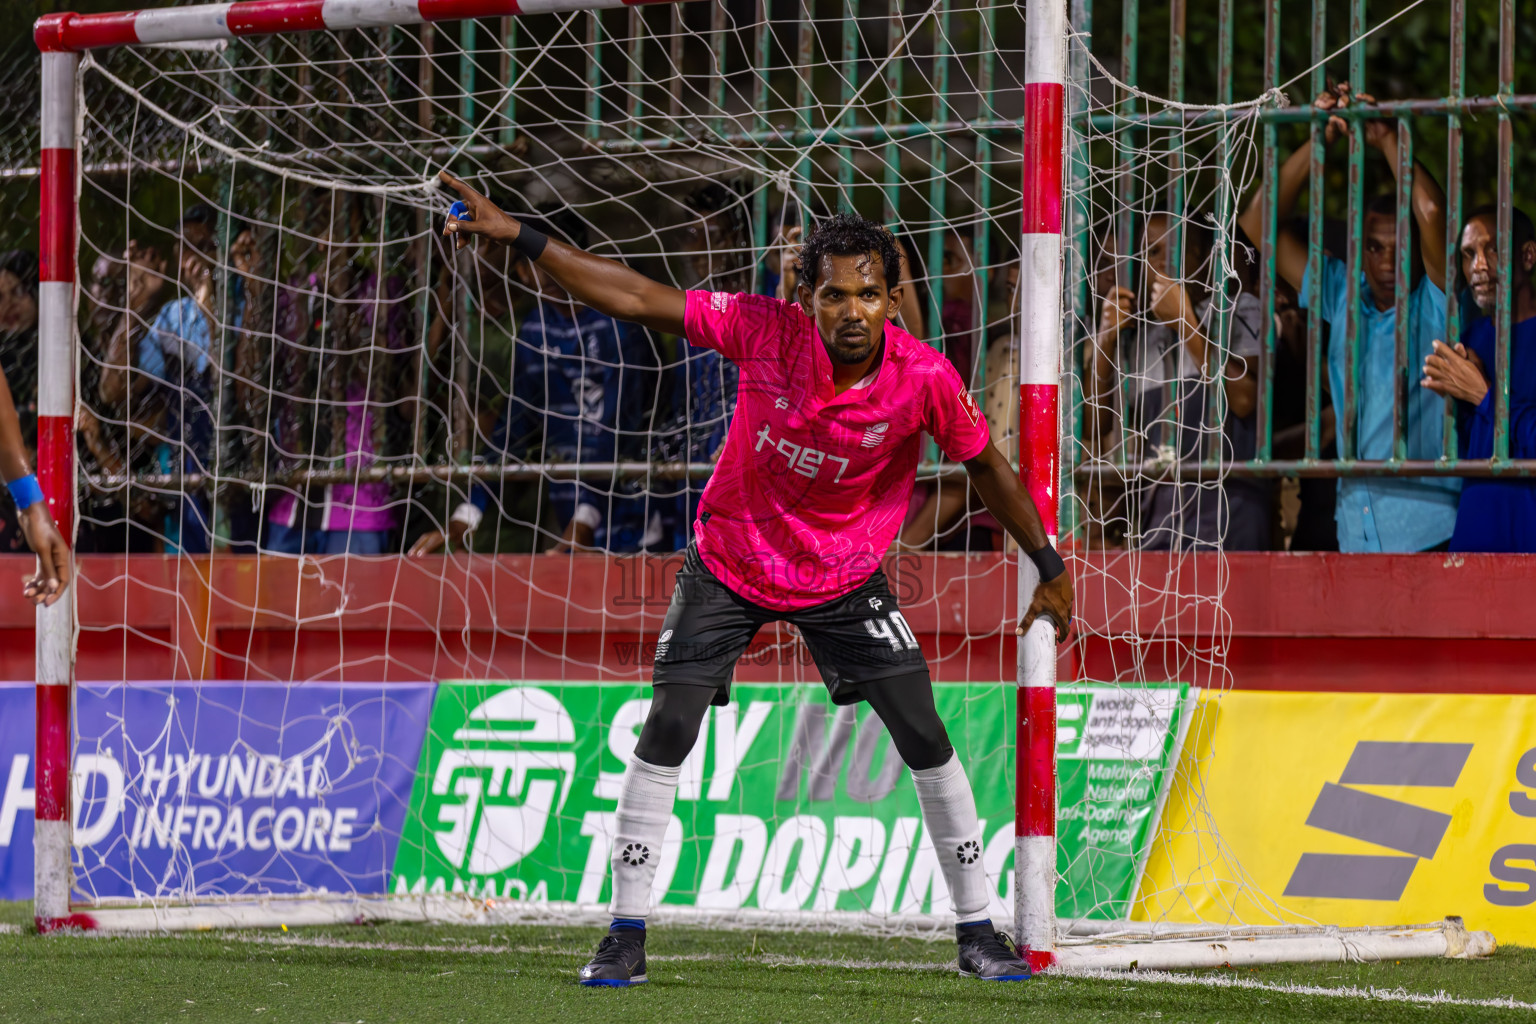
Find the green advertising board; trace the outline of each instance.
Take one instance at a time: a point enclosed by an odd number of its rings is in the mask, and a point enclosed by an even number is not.
[[[656,896],[661,904],[722,910],[754,908],[784,912],[862,911],[886,915],[946,913],[949,901],[937,858],[923,831],[915,790],[880,721],[866,705],[834,708],[819,685],[737,683],[729,706],[711,708],[694,751],[685,763],[657,877]],[[390,885],[396,894],[460,892],[491,898],[601,906],[611,897],[609,863],[618,789],[649,705],[649,686],[605,683],[491,683],[446,682],[439,686]],[[1012,915],[1014,686],[996,683],[936,684],[935,700],[975,791],[998,915]],[[1064,864],[1102,888],[1112,876],[1109,855],[1096,859],[1066,858]],[[1131,841],[1118,892],[1094,906],[1130,899],[1140,849]],[[1095,777],[1083,792],[1087,799],[1108,800],[1108,790]],[[1099,730],[1079,743],[1092,754],[1105,745]],[[1062,708],[1069,701],[1083,699],[1075,690],[1062,690]],[[1133,819],[1144,824],[1156,817],[1149,809]],[[1127,799],[1148,787],[1127,786]]]
[[[1127,918],[1159,819],[1188,720],[1193,691],[1186,683],[1116,685],[1087,683],[1059,686],[1057,693],[1058,820],[1056,909],[1060,917],[1111,920]]]

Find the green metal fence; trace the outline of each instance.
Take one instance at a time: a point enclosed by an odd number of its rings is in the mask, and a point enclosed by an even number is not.
[[[1231,104],[1234,78],[1243,77],[1249,96],[1272,93],[1260,111],[1262,237],[1253,240],[1261,254],[1257,286],[1269,328],[1259,366],[1256,457],[1224,466],[1211,457],[1170,467],[1126,462],[1077,467],[1078,476],[1159,473],[1163,478],[1529,475],[1536,467],[1536,453],[1510,456],[1509,360],[1511,316],[1511,211],[1517,199],[1536,197],[1529,187],[1531,120],[1536,98],[1517,81],[1516,48],[1530,45],[1533,6],[1504,0],[1470,9],[1462,0],[1384,8],[1382,4],[1266,1],[1261,32],[1256,8],[1235,15],[1230,0],[1222,0],[1200,23],[1202,103]],[[1454,344],[1466,324],[1458,240],[1471,196],[1497,204],[1500,258],[1494,384],[1497,428],[1492,459],[1458,459],[1455,415],[1447,408],[1440,450],[1431,457],[1410,458],[1406,441],[1409,396],[1419,385],[1419,367],[1408,351],[1413,226],[1408,201],[1416,174],[1444,183],[1446,290],[1443,337]],[[1325,220],[1343,217],[1347,274],[1345,369],[1335,457],[1324,457],[1323,431],[1327,419],[1325,325],[1315,314],[1307,320],[1303,450],[1285,458],[1274,448],[1278,178],[1287,143],[1312,143],[1305,234],[1308,278],[1319,281],[1325,247]],[[1391,382],[1361,379],[1363,219],[1369,202],[1366,127],[1382,118],[1395,128],[1399,157],[1397,192],[1396,358]],[[1078,32],[1093,35],[1092,51],[1118,63],[1120,80],[1178,101],[1188,96],[1192,27],[1182,0],[1156,6],[1127,0],[1107,11],[1092,0],[1073,0],[1073,23]],[[1116,109],[1077,110],[1080,138],[1115,132],[1128,152],[1145,152],[1144,139],[1156,128],[1210,124],[1232,116],[1230,111],[1153,109],[1123,88]],[[1362,387],[1391,388],[1394,409],[1391,456],[1369,459],[1360,457],[1357,421]],[[1348,121],[1347,152],[1341,157],[1323,144],[1328,115],[1309,104],[1338,80],[1378,100],[1334,112]],[[1072,292],[1081,355],[1097,299],[1083,274]],[[1139,222],[1137,195],[1120,194],[1122,245],[1136,238]],[[1166,55],[1167,89],[1143,73],[1148,58]],[[1076,219],[1076,247],[1083,252],[1098,244],[1081,212]],[[1176,168],[1168,171],[1169,206],[1178,209]],[[1097,158],[1087,151],[1071,155],[1081,165]]]
[[[1463,0],[1433,0],[1390,10],[1358,0],[1265,1],[1262,15],[1226,0],[1207,6],[1180,0],[1071,0],[1074,117],[1084,141],[1067,154],[1070,195],[1070,426],[1076,438],[1070,478],[1526,475],[1536,460],[1510,453],[1510,288],[1497,294],[1496,448],[1492,460],[1458,460],[1454,416],[1445,415],[1439,457],[1408,458],[1406,405],[1418,373],[1407,357],[1409,247],[1399,245],[1393,453],[1382,459],[1361,459],[1353,411],[1359,406],[1362,230],[1371,176],[1365,134],[1370,119],[1395,121],[1401,159],[1399,194],[1409,196],[1415,175],[1433,174],[1446,192],[1446,338],[1455,339],[1462,325],[1456,233],[1474,199],[1497,201],[1501,239],[1536,161],[1528,123],[1536,98],[1513,58],[1536,22],[1511,0],[1469,9]],[[1011,297],[1000,282],[1017,255],[1023,5],[948,0],[925,5],[834,0],[731,0],[723,2],[350,33],[211,56],[168,54],[154,58],[181,67],[229,61],[234,89],[307,104],[317,103],[312,82],[264,83],[239,64],[292,44],[324,63],[354,55],[383,61],[382,89],[394,118],[451,146],[480,131],[454,158],[461,173],[503,174],[514,193],[523,187],[506,153],[525,147],[573,162],[647,157],[654,166],[703,150],[749,152],[750,234],[743,254],[759,286],[773,267],[774,209],[791,195],[805,208],[855,208],[906,233],[924,266],[926,336],[938,346],[956,341],[944,328],[946,238],[958,229],[970,245],[974,388],[984,389],[987,348],[1015,332]],[[1096,211],[1111,210],[1117,245],[1130,249],[1144,227],[1147,189],[1166,188],[1165,205],[1177,215],[1190,203],[1180,132],[1219,126],[1201,159],[1225,171],[1237,157],[1228,127],[1247,115],[1229,109],[1176,109],[1138,97],[1138,87],[1172,102],[1218,105],[1269,95],[1257,112],[1263,220],[1257,288],[1268,328],[1258,365],[1257,455],[1234,465],[1221,459],[1218,444],[1176,466],[1084,459],[1084,360],[1100,297],[1091,277],[1105,239],[1093,230]],[[1289,455],[1276,445],[1276,378],[1277,171],[1289,146],[1313,141],[1305,230],[1312,281],[1318,278],[1330,218],[1344,221],[1350,327],[1336,457],[1325,457],[1325,330],[1317,316],[1308,321],[1300,451]],[[149,226],[169,234],[189,186],[247,215],[261,202],[261,178],[247,176],[240,192],[215,157],[187,167],[171,138],[158,170],[131,198],[119,169],[89,165],[82,215],[104,253],[127,243],[121,207],[132,204]],[[26,38],[14,36],[10,148],[0,150],[0,214],[15,245],[33,244],[34,65]],[[457,322],[469,309],[436,310],[432,289],[446,258],[426,241],[426,219],[400,212],[372,242],[410,237],[397,258],[414,300],[415,335],[424,341],[435,315],[454,321],[440,372],[466,390],[471,366]],[[539,476],[541,468],[464,466],[474,409],[441,410],[455,425],[453,442],[428,455],[419,432],[404,459],[376,472],[399,483],[475,475]],[[1347,109],[1347,154],[1324,153],[1325,116],[1305,104],[1331,77],[1377,95],[1379,103]],[[670,181],[648,181],[657,239],[686,226]],[[688,284],[667,246],[629,253],[612,247],[651,274]],[[1220,237],[1232,238],[1246,196],[1220,196],[1210,211]],[[707,475],[709,467],[633,463],[624,471],[654,477]],[[254,464],[227,464],[220,483],[235,487],[263,479]],[[155,486],[193,486],[182,473],[139,474]],[[1112,187],[1090,186],[1090,171],[1124,169]],[[1104,91],[1089,54],[1127,87]],[[601,202],[576,196],[594,226],[604,222]],[[87,76],[87,107],[114,102]],[[4,15],[21,26],[37,13],[17,3]],[[1398,237],[1411,235],[1407,203],[1398,203]],[[689,167],[694,180],[716,173],[707,161]],[[1510,280],[1510,246],[1503,244],[1501,280]],[[1213,388],[1211,415],[1221,417],[1221,388]],[[930,461],[927,476],[955,472]]]

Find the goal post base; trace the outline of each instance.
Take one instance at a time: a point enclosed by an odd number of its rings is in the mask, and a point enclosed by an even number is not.
[[[105,932],[149,933],[249,928],[278,928],[390,922],[438,923],[471,925],[492,923],[487,914],[484,901],[443,897],[428,900],[380,898],[227,901],[171,906],[136,905],[106,906],[71,915],[76,927]]]
[[[1241,934],[1201,939],[1176,939],[1058,946],[1053,952],[1054,969],[1062,972],[1160,970],[1237,967],[1270,964],[1314,962],[1374,962],[1415,958],[1469,958],[1489,956],[1498,948],[1494,936],[1488,931],[1467,931],[1460,918],[1449,917],[1439,924],[1385,929],[1317,929],[1309,934]]]
[[[1158,928],[1157,933],[1120,922],[1101,922],[1104,941],[1068,939],[1052,949],[1026,951],[1032,970],[1064,973],[1202,969],[1312,962],[1374,962],[1415,958],[1473,958],[1493,955],[1498,945],[1491,932],[1467,930],[1459,917],[1449,917],[1440,923],[1382,928],[1280,928],[1266,929]],[[79,930],[138,933],[326,926],[388,922],[482,926],[549,924],[602,927],[612,919],[607,907],[559,903],[532,903],[449,895],[419,897],[302,899],[274,899],[171,906],[104,906],[53,919],[44,931]],[[795,913],[738,910],[725,914],[685,907],[660,907],[649,916],[657,926],[813,931],[953,940],[953,920],[947,915],[887,917],[853,912]],[[1087,924],[1062,921],[1062,934],[1071,934],[1070,924]]]
[[[99,931],[140,933],[223,929],[319,926],[389,922],[496,926],[517,924],[606,927],[613,918],[608,906],[552,902],[527,902],[450,894],[419,896],[233,900],[186,905],[111,904],[82,908],[60,927]],[[948,913],[892,916],[846,911],[820,912],[783,912],[746,908],[727,911],[665,906],[653,909],[647,920],[661,926],[706,927],[724,930],[759,930],[899,936],[954,941],[954,920]]]

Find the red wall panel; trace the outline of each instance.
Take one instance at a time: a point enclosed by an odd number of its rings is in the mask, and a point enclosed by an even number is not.
[[[473,559],[170,557],[81,556],[77,586],[82,627],[76,675],[81,679],[164,678],[405,680],[467,677],[647,679],[644,654],[663,617],[680,555],[663,558],[547,555]],[[1230,554],[1226,557],[1104,553],[1078,560],[1078,616],[1096,634],[1063,648],[1063,676],[1175,678],[1237,688],[1536,692],[1536,556]],[[1017,604],[1013,571],[1000,554],[904,556],[886,563],[894,588],[939,680],[1013,678],[1014,637],[1002,623]],[[816,680],[803,648],[782,628],[764,632],[737,672],[742,680]],[[0,600],[0,679],[30,679],[33,671],[33,615],[16,586]],[[0,579],[19,580],[29,572],[30,558],[0,557]],[[1225,652],[1210,650],[1219,615],[1224,616]]]

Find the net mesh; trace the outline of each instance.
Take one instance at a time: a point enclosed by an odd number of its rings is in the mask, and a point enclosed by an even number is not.
[[[88,903],[379,894],[597,906],[605,900],[616,785],[647,705],[648,664],[675,567],[734,402],[734,370],[711,353],[571,307],[551,279],[496,245],[453,254],[438,234],[449,200],[431,181],[445,167],[552,233],[680,287],[776,294],[803,225],[848,208],[890,225],[905,250],[903,326],[943,350],[982,402],[998,445],[1017,452],[1017,301],[1023,10],[1014,4],[854,5],[672,5],[88,54],[81,71],[80,551],[165,556],[83,563],[81,649],[121,655],[122,679],[83,683],[78,700],[76,897]],[[1219,468],[1242,455],[1230,408],[1254,299],[1238,285],[1240,254],[1224,224],[1252,174],[1252,117],[1233,114],[1130,133],[1074,119],[1068,245],[1071,488],[1062,542],[1081,551],[1077,685],[1062,688],[1063,739],[1062,914],[1078,918],[1269,923],[1222,859],[1219,834],[1201,813],[1199,722],[1186,685],[1223,686],[1220,558],[1194,558],[1234,530],[1234,492]],[[724,918],[833,919],[838,911],[896,924],[948,909],[911,787],[876,718],[825,701],[805,645],[783,625],[763,632],[738,668],[737,704],[713,710],[685,773],[657,887],[664,904]],[[899,547],[886,568],[936,672],[939,705],[977,791],[999,920],[1012,915],[1013,598],[1003,533],[930,444]],[[1113,83],[1074,49],[1073,112],[1092,116],[1125,109]],[[1207,477],[1173,486],[1142,466],[1206,460]],[[1177,334],[1181,294],[1204,350]],[[1101,329],[1106,298],[1125,322]],[[1092,725],[1117,713],[1126,732]]]
[[[1229,478],[1231,466],[1255,458],[1256,400],[1270,318],[1259,285],[1259,253],[1234,222],[1259,173],[1258,112],[1263,105],[1286,101],[1279,93],[1236,104],[1200,105],[1171,100],[1128,85],[1075,35],[1069,44],[1066,283],[1070,352],[1065,362],[1074,400],[1066,454],[1076,478],[1063,508],[1065,524],[1086,549],[1079,564],[1078,676],[1115,683],[1114,709],[1166,727],[1180,753],[1168,763],[1129,749],[1124,764],[1087,773],[1127,792],[1162,789],[1157,828],[1132,856],[1139,859],[1135,899],[1108,916],[1093,898],[1057,903],[1070,933],[1090,939],[1168,937],[1316,922],[1289,912],[1253,881],[1225,843],[1206,796],[1220,696],[1232,683],[1225,656],[1232,628],[1224,609],[1227,550],[1268,550],[1275,504],[1272,481]],[[1096,823],[1091,792],[1074,816],[1064,786],[1059,861],[1074,893],[1100,893],[1118,864],[1100,853],[1128,817]],[[1095,704],[1084,714],[1062,714],[1064,729],[1091,732]],[[1127,717],[1104,717],[1108,729],[1124,729]],[[1193,692],[1162,690],[1165,680],[1187,685]]]

